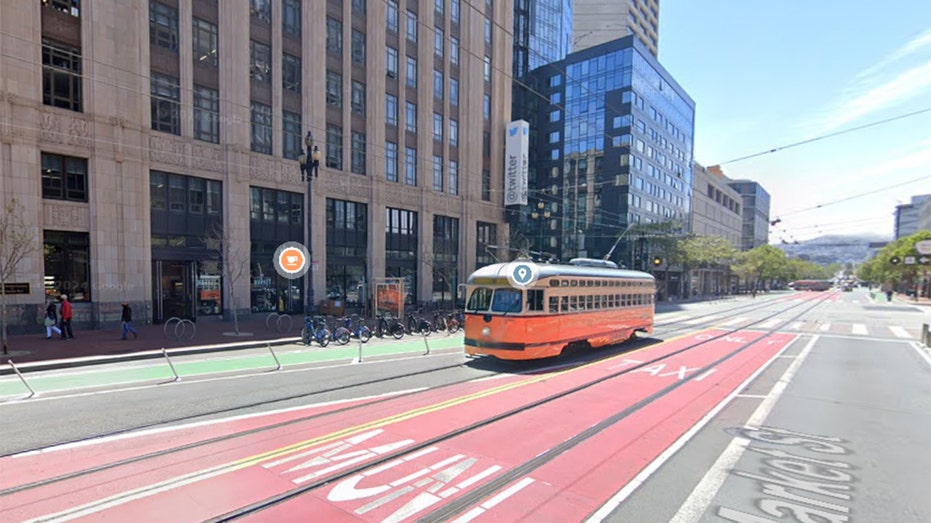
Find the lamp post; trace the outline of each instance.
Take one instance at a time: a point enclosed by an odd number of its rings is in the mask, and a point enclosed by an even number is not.
[[[307,290],[306,294],[307,298],[307,304],[305,308],[305,313],[309,314],[313,313],[314,309],[315,299],[313,281],[313,271],[312,224],[312,180],[311,171],[319,168],[319,159],[314,158],[314,140],[311,131],[308,131],[304,141],[306,148],[306,152],[302,151],[298,158],[302,177],[302,181],[306,181],[307,185],[307,200],[305,213],[305,217],[307,225],[307,232],[305,245],[309,254],[311,266],[311,270],[306,273],[307,279]]]
[[[536,206],[536,210],[531,213],[531,217],[534,221],[538,230],[537,232],[539,241],[539,252],[542,254],[544,250],[543,239],[543,234],[544,224],[550,217],[550,211],[545,209],[545,202],[539,201]]]

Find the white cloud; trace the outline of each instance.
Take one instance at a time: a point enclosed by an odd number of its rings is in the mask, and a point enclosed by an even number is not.
[[[840,97],[840,102],[828,110],[828,114],[816,122],[813,136],[821,135],[835,131],[852,122],[860,120],[873,113],[899,104],[918,96],[931,92],[931,28],[911,40],[870,67],[858,74],[852,85],[846,88]]]

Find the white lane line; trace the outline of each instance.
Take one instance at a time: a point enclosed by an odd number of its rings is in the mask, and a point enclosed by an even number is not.
[[[767,321],[759,325],[758,328],[768,329],[774,327],[779,324],[783,322],[784,321],[778,318],[774,318],[772,319]]]
[[[900,338],[911,338],[911,336],[906,329],[899,326],[888,326],[889,330],[896,336]]]
[[[739,317],[733,319],[726,322],[721,323],[720,326],[725,326],[723,327],[732,326],[741,323],[745,322],[750,318],[743,317]]]
[[[679,322],[686,325],[695,325],[711,321],[721,316],[719,315],[709,315],[685,321]]]
[[[857,335],[868,335],[869,333],[866,327],[866,325],[862,324],[852,324],[852,334]]]
[[[627,484],[585,521],[585,523],[599,523],[605,519],[657,470],[670,458],[690,441],[702,428],[722,410],[743,390],[749,385],[800,338],[796,335],[789,343],[762,365],[692,427],[681,436],[661,454],[650,463]]]
[[[695,523],[702,517],[748,445],[750,440],[739,438],[733,438],[729,444],[682,505],[669,523]],[[746,422],[747,426],[757,427],[762,425],[780,397],[794,377],[800,367],[819,339],[818,335],[814,336],[788,368],[766,397]]]
[[[923,347],[923,345],[918,342],[911,342],[910,344],[929,365],[931,365],[931,354],[929,354],[928,349]]]
[[[822,332],[826,332],[830,330],[831,324],[829,323],[824,323],[817,329]]]

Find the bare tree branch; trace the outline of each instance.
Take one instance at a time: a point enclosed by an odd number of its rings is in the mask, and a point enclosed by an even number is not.
[[[23,260],[33,252],[36,248],[35,238],[28,233],[23,217],[25,212],[25,207],[14,197],[9,203],[5,205],[0,213],[0,342],[3,354],[8,354],[6,299],[6,283],[14,278],[18,273],[19,267]]]
[[[227,230],[221,225],[215,225],[203,240],[208,249],[215,253],[219,263],[223,277],[223,282],[227,287],[229,299],[229,306],[233,319],[236,336],[241,334],[238,319],[238,298],[236,294],[236,286],[243,276],[249,273],[250,260],[249,253],[236,246]]]

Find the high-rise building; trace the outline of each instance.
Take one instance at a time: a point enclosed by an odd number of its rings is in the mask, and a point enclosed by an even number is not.
[[[531,124],[530,212],[511,212],[512,219],[522,222],[522,229],[536,248],[564,259],[579,256],[603,257],[611,251],[613,260],[642,269],[650,246],[624,240],[612,253],[612,247],[628,228],[637,224],[663,224],[681,232],[687,229],[691,203],[694,114],[694,102],[638,39],[630,36],[568,55],[564,60],[531,71],[528,79],[534,91],[522,117]]]
[[[727,184],[742,196],[742,219],[740,249],[746,251],[768,243],[770,208],[770,195],[759,183],[748,180],[729,180]]]
[[[506,2],[419,1],[183,0],[116,1],[33,0],[3,3],[0,33],[0,194],[5,204],[12,196],[24,204],[26,229],[36,239],[33,252],[21,265],[15,280],[29,284],[29,293],[10,297],[16,309],[8,317],[24,319],[48,298],[67,292],[75,305],[75,322],[85,327],[111,325],[120,319],[120,301],[133,302],[141,321],[161,321],[171,316],[210,318],[230,311],[230,283],[242,312],[300,312],[325,300],[359,309],[379,278],[404,279],[409,302],[449,300],[457,285],[477,264],[487,263],[502,231],[502,149],[510,108],[511,13]],[[303,280],[287,280],[278,276],[271,260],[276,247],[286,241],[307,242],[312,253],[311,269]],[[312,147],[319,147],[319,176],[303,182],[298,159],[313,160]],[[226,259],[220,257],[210,236],[221,228],[229,241]],[[231,282],[222,268],[241,261],[248,269],[243,277]]]
[[[574,0],[573,5],[573,22],[572,51],[578,51],[633,34],[655,58],[658,54],[659,14],[659,0]]]
[[[912,196],[911,201],[907,204],[897,205],[895,211],[895,225],[894,238],[897,239],[911,235],[920,230],[928,228],[926,221],[922,219],[922,214],[923,206],[927,206],[928,202],[931,201],[931,194]]]
[[[513,72],[515,78],[521,78],[530,71],[543,65],[563,59],[572,49],[571,41],[573,18],[573,0],[514,0],[514,49]]]
[[[718,236],[729,240],[736,249],[741,245],[742,215],[742,196],[734,189],[728,185],[728,180],[720,169],[715,166],[708,168],[696,162],[693,165],[693,184],[691,222],[691,232],[696,235],[711,236]]]

